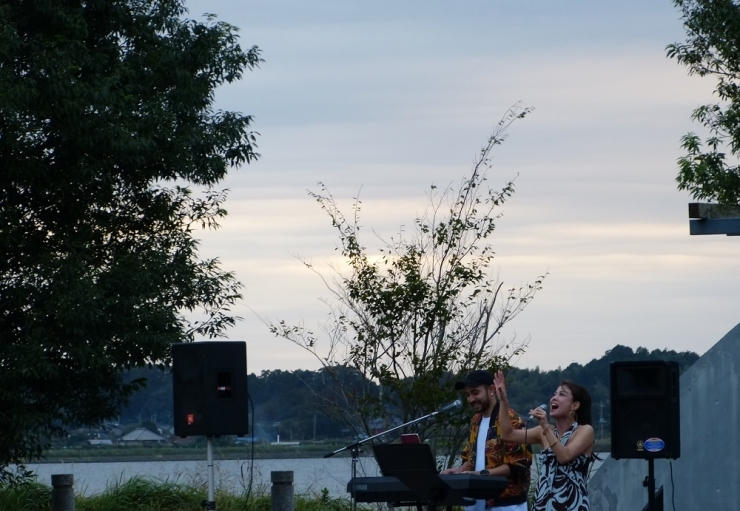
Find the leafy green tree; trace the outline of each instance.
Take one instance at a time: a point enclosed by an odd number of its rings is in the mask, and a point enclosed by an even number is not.
[[[146,380],[147,386],[130,397],[126,406],[122,407],[118,418],[121,425],[140,421],[142,417],[151,417],[156,415],[157,424],[173,426],[173,388],[172,375],[168,369],[163,370],[156,368],[139,367],[124,372],[123,377],[126,383],[136,380]]]
[[[116,416],[120,405],[144,383],[140,380],[124,383],[123,369],[167,361],[170,343],[220,335],[236,320],[229,308],[240,296],[238,281],[215,260],[200,260],[194,231],[199,228],[216,228],[226,193],[213,189],[231,167],[251,162],[256,156],[250,116],[213,109],[214,89],[223,83],[235,81],[261,61],[256,46],[244,52],[237,42],[237,28],[209,17],[204,23],[185,19],[183,0],[0,0],[0,369],[0,477],[8,478],[7,465],[38,457],[49,439],[69,426],[94,423]],[[205,198],[195,198],[188,184],[205,188]]]
[[[332,296],[330,320],[322,327],[328,347],[309,329],[280,322],[269,324],[272,332],[293,342],[315,355],[329,374],[345,378],[348,370],[357,373],[359,385],[341,386],[342,395],[324,397],[325,410],[357,430],[368,434],[428,414],[456,396],[452,383],[459,374],[474,368],[493,368],[505,365],[510,356],[520,352],[524,343],[500,341],[503,327],[523,310],[541,287],[542,276],[532,284],[508,289],[494,277],[491,266],[495,254],[489,242],[500,214],[497,210],[513,192],[513,183],[509,182],[499,191],[485,186],[491,151],[504,140],[506,129],[517,119],[524,117],[530,110],[514,107],[502,119],[481,151],[469,176],[465,177],[457,188],[450,187],[440,192],[432,185],[429,210],[415,220],[413,231],[386,242],[377,257],[361,243],[359,221],[360,201],[355,201],[353,217],[346,218],[328,192],[310,194],[327,213],[338,234],[347,270],[334,268],[331,276],[324,275],[310,265],[305,265],[322,276]],[[444,438],[435,421],[417,424],[416,430],[427,438]],[[458,427],[447,446],[454,450],[461,439]]]
[[[256,424],[254,434],[273,441],[279,433],[284,441],[292,434],[294,440],[313,440],[315,434],[317,439],[324,438],[338,438],[342,436],[342,424],[322,412],[320,397],[338,393],[340,385],[345,392],[352,383],[350,378],[338,380],[328,375],[325,369],[316,371],[298,370],[292,372],[279,370],[263,371],[259,377],[253,374],[249,375],[249,392],[254,404],[254,415],[261,423]]]
[[[736,0],[673,0],[681,10],[688,38],[686,42],[672,44],[667,47],[668,56],[687,66],[690,74],[716,76],[717,82],[715,93],[721,102],[701,106],[694,110],[692,117],[708,130],[709,135],[703,143],[701,137],[694,133],[689,133],[682,138],[682,147],[687,153],[679,159],[678,189],[688,190],[695,199],[711,201],[730,206],[740,205],[740,168],[738,161],[740,150],[740,6]]]

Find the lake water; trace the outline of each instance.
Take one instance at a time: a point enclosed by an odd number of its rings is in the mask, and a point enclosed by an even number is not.
[[[347,484],[351,477],[351,459],[343,457],[326,458],[276,459],[242,460],[214,460],[214,484],[217,489],[221,488],[239,494],[249,487],[251,471],[252,475],[252,488],[270,491],[270,472],[275,471],[293,471],[295,492],[303,494],[320,494],[323,488],[327,488],[333,497],[345,496]],[[53,463],[28,464],[27,467],[35,473],[39,482],[51,486],[51,474],[73,474],[75,493],[89,495],[103,492],[108,486],[123,482],[135,476],[141,476],[160,481],[168,481],[207,488],[208,476],[206,459],[199,461],[180,461]],[[358,476],[375,476],[379,474],[374,458],[362,457],[357,465]]]
[[[250,472],[252,476],[252,489],[270,492],[270,472],[275,471],[293,471],[295,492],[300,494],[319,495],[324,487],[335,497],[347,496],[346,488],[351,476],[351,459],[344,457],[326,458],[275,459],[245,460],[214,460],[214,486],[237,494],[245,491],[250,486]],[[40,483],[51,485],[51,474],[74,474],[75,493],[87,495],[101,493],[109,486],[124,482],[135,476],[141,476],[160,481],[174,482],[207,488],[207,464],[205,459],[201,461],[177,461],[74,463],[48,463],[27,465],[36,475]],[[376,476],[380,474],[373,457],[362,457],[357,466],[358,476]],[[609,457],[609,453],[601,453],[602,461],[597,461],[592,468],[592,476],[603,462]],[[533,463],[533,478],[536,482],[536,468]]]

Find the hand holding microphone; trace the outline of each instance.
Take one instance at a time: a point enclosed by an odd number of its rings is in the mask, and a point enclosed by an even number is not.
[[[537,407],[537,408],[530,410],[530,414],[528,418],[529,421],[536,418],[539,420],[539,418],[536,412],[541,409],[545,412],[545,416],[542,418],[546,419],[547,415],[546,414],[548,407],[546,404],[542,404]]]

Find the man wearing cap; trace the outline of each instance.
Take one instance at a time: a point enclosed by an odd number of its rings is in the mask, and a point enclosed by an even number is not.
[[[470,473],[493,476],[502,476],[508,479],[508,486],[496,499],[478,500],[474,506],[468,506],[465,511],[481,511],[492,508],[498,511],[527,511],[527,497],[530,481],[531,452],[526,445],[500,440],[499,406],[491,373],[485,370],[474,370],[463,379],[455,384],[455,390],[464,390],[467,401],[476,413],[471,420],[469,440],[461,455],[462,462],[460,466],[442,471],[443,474]],[[509,415],[514,429],[526,429],[526,422],[518,416],[514,410],[510,410]]]

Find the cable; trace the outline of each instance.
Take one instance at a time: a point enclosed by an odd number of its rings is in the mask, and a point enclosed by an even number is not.
[[[246,498],[245,500],[248,502],[253,486],[254,461],[255,447],[254,424],[254,405],[250,394],[247,392],[248,408],[251,408],[251,413],[249,416],[251,420],[251,427],[248,429],[251,431],[252,435],[250,444],[251,446],[250,458],[240,465],[240,470],[242,482],[244,482],[244,466],[246,463],[250,463],[249,470],[249,481],[247,485]]]
[[[671,479],[671,498],[673,510],[675,511],[675,486],[673,477],[672,460],[673,459],[669,459],[670,481]]]

